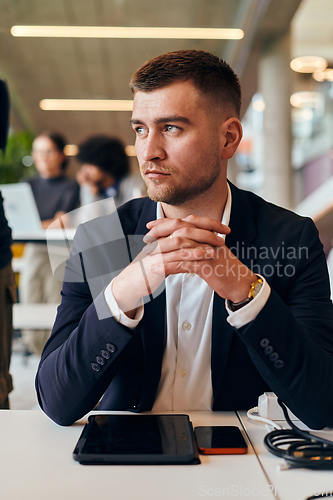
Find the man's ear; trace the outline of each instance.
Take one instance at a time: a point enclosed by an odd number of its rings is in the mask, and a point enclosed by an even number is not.
[[[227,120],[221,124],[221,139],[224,141],[222,153],[222,159],[229,159],[233,156],[236,151],[241,140],[243,135],[242,126],[239,120],[234,117],[232,117]]]

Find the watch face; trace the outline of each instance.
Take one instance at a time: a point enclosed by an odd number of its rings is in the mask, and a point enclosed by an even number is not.
[[[261,281],[257,281],[251,291],[250,295],[254,298],[259,292],[263,284],[262,279]]]

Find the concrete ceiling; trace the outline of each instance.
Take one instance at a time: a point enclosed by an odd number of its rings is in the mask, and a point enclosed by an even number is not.
[[[312,55],[324,57],[332,68],[333,60],[333,4],[332,0],[303,0],[292,22],[293,44],[293,57],[305,55]]]
[[[129,123],[130,112],[42,111],[39,107],[40,100],[45,98],[132,99],[127,83],[135,70],[148,59],[167,51],[190,48],[207,50],[226,59],[240,75],[244,87],[245,109],[256,87],[256,68],[254,47],[288,28],[301,0],[167,0],[88,0],[0,0],[0,78],[7,80],[10,90],[14,116],[13,121],[36,134],[50,128],[61,131],[67,136],[69,143],[76,143],[92,133],[108,133],[120,136],[126,144],[132,144],[134,139]],[[63,39],[41,38],[13,38],[9,29],[14,25],[65,25],[144,26],[216,27],[243,28],[246,36],[240,41],[178,40]],[[332,3],[331,0],[313,0],[316,2]]]

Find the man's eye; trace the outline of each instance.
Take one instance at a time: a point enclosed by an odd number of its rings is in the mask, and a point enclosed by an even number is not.
[[[135,132],[137,135],[141,135],[144,134],[145,130],[144,127],[137,127],[136,129],[135,127]]]
[[[167,125],[166,128],[167,131],[173,132],[179,129],[177,128],[179,127],[177,127],[173,125]]]

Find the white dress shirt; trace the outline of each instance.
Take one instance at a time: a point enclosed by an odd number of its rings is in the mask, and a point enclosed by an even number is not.
[[[213,303],[214,292],[203,279],[196,275],[185,273],[168,276],[165,281],[166,299],[166,320],[167,330],[166,345],[163,358],[161,376],[153,409],[157,411],[173,411],[210,410],[212,406],[211,355],[211,342]],[[229,315],[227,320],[232,326],[239,328],[253,320],[265,304],[270,294],[270,288],[265,279],[259,294],[248,304],[233,313],[225,303]],[[111,282],[105,290],[105,298],[111,312],[117,321],[130,328],[135,328],[144,315],[144,306],[139,307],[134,319],[128,318],[119,308],[113,296]],[[228,226],[230,218],[232,198],[230,189],[228,184],[228,195],[222,218],[222,223]],[[157,203],[157,219],[164,217],[161,204]]]

